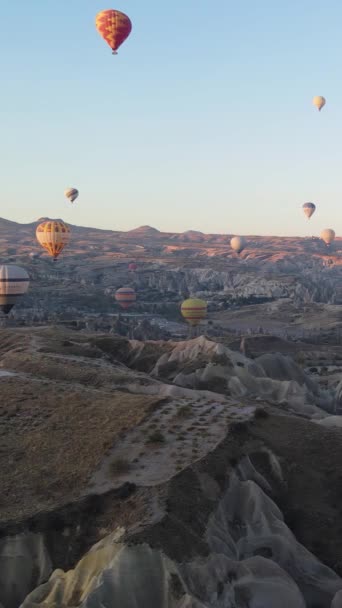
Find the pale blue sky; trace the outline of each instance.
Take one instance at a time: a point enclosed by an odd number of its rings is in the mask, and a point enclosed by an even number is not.
[[[1,123],[0,152],[1,198],[0,216],[27,223],[42,216],[59,217],[76,224],[126,230],[147,223],[162,230],[181,231],[191,228],[211,232],[258,234],[307,234],[308,229],[300,209],[302,203],[311,200],[318,205],[309,232],[330,226],[342,234],[342,2],[338,0],[172,0],[122,0],[111,5],[94,0],[3,0],[1,7],[0,58],[1,90],[0,101]],[[133,23],[133,32],[114,57],[93,26],[97,11],[112,7],[127,12]],[[72,209],[64,200],[63,191],[67,186],[79,187],[80,197]],[[313,95],[325,95],[327,104],[320,114],[311,104]]]

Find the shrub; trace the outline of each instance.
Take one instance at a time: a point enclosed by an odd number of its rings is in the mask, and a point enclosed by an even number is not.
[[[123,458],[117,457],[111,462],[109,466],[110,472],[113,476],[119,475],[128,472],[130,469],[130,464],[128,460]]]
[[[234,433],[242,434],[246,432],[247,432],[249,425],[248,421],[233,421],[229,426],[229,430]]]
[[[269,414],[266,409],[262,408],[263,407],[259,407],[255,410],[254,415],[254,416],[256,419],[260,419],[269,417]]]
[[[161,431],[160,430],[156,430],[151,433],[150,434],[147,438],[146,443],[163,443],[165,442],[165,438]]]
[[[185,404],[180,407],[177,412],[177,417],[184,418],[189,417],[192,413],[192,409],[190,405],[189,404]]]

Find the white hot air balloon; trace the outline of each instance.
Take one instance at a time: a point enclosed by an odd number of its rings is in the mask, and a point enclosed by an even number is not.
[[[335,231],[331,229],[323,229],[321,233],[321,238],[325,243],[329,247],[334,240],[335,238]]]
[[[245,238],[241,236],[235,236],[231,239],[230,244],[231,246],[234,251],[239,254],[244,250],[247,244],[247,242]]]
[[[77,199],[79,195],[79,191],[75,188],[70,188],[66,190],[65,190],[64,194],[66,198],[68,198],[71,202],[72,203]]]
[[[322,110],[326,103],[326,99],[322,96],[315,96],[312,102],[315,107],[320,111]]]
[[[311,202],[307,202],[302,205],[302,208],[305,215],[309,220],[314,213],[316,209],[316,208],[315,204]]]
[[[0,310],[6,314],[8,314],[18,299],[25,294],[29,286],[29,275],[25,270],[15,265],[2,265],[0,268]]]

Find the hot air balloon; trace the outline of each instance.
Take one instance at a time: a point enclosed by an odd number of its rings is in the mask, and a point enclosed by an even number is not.
[[[204,300],[193,298],[189,298],[182,303],[181,308],[181,313],[183,317],[191,326],[195,326],[199,324],[201,320],[205,319],[207,314],[207,304]]]
[[[244,250],[247,244],[247,242],[245,238],[240,236],[235,236],[231,239],[230,244],[231,246],[234,251],[239,254]]]
[[[325,243],[328,247],[334,241],[335,237],[335,231],[331,229],[324,229],[321,233],[321,238]]]
[[[115,294],[115,299],[122,309],[126,310],[132,306],[136,301],[136,293],[134,289],[129,287],[122,287],[117,290]]]
[[[322,96],[315,96],[313,99],[313,104],[320,112],[324,106],[325,106],[326,102],[325,98]]]
[[[70,188],[66,190],[65,190],[64,194],[66,198],[68,198],[71,202],[72,203],[77,199],[79,195],[79,191],[75,188]]]
[[[70,239],[70,227],[62,221],[54,220],[47,220],[38,225],[36,232],[36,237],[41,246],[53,257],[54,261],[56,261],[61,252],[68,243]]]
[[[3,313],[8,314],[16,302],[18,298],[22,296],[27,292],[29,285],[29,276],[25,270],[15,265],[4,265],[0,267],[0,309]]]
[[[311,202],[307,202],[302,205],[302,210],[303,208],[304,213],[309,220],[314,213],[316,209],[316,208],[315,204]]]
[[[138,267],[137,268],[137,264],[136,264],[133,262],[128,265],[128,270],[134,272],[132,271],[136,271]]]
[[[96,19],[96,27],[99,33],[102,37],[105,40],[112,50],[113,54],[117,54],[117,50],[130,34],[132,29],[132,24],[128,16],[121,12],[116,10],[108,9],[110,10],[104,10],[97,14]]]

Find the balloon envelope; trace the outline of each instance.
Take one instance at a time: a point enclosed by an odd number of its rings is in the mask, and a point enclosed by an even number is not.
[[[29,285],[29,275],[25,270],[15,265],[4,265],[0,267],[0,309],[6,314],[8,314],[18,299],[27,292]]]
[[[70,188],[66,190],[65,189],[64,195],[65,193],[66,198],[68,198],[72,203],[77,199],[79,195],[79,191],[75,188]]]
[[[128,267],[129,270],[132,271],[136,271],[137,269],[137,265],[134,263],[130,263]]]
[[[49,220],[39,224],[36,230],[36,237],[41,246],[53,257],[55,261],[69,241],[70,239],[70,227],[62,221],[53,220]]]
[[[181,308],[181,313],[184,319],[191,325],[195,326],[199,324],[201,320],[205,319],[207,314],[207,302],[203,300],[194,298],[189,298],[182,303]]]
[[[324,229],[321,233],[321,239],[328,245],[329,245],[334,241],[335,237],[335,231],[331,229]]]
[[[247,244],[246,238],[238,236],[236,236],[231,239],[230,244],[233,250],[239,254],[240,253],[244,250]]]
[[[304,213],[309,220],[311,216],[312,216],[316,209],[316,208],[315,204],[314,204],[310,202],[303,204],[302,208],[304,212]]]
[[[130,308],[136,301],[136,293],[134,289],[129,287],[123,287],[119,289],[118,289],[115,294],[115,299],[120,306],[121,308],[126,309]]]
[[[313,105],[320,111],[325,106],[326,102],[325,98],[322,96],[315,96],[313,99]]]
[[[132,29],[132,24],[128,16],[121,12],[116,10],[108,9],[109,10],[104,10],[98,13],[96,17],[96,27],[99,33],[107,43],[115,55],[117,50],[130,34]]]

